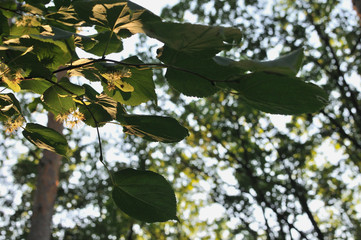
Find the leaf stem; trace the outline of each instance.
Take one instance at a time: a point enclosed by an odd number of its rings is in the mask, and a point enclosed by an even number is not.
[[[206,80],[214,84],[218,82],[236,82],[232,80],[217,80],[209,78],[203,75],[193,71],[179,67],[171,65],[160,63],[140,63],[142,64],[127,63],[110,59],[100,58],[102,59],[94,59],[88,62],[76,65],[73,65],[56,70],[52,72],[54,74],[62,71],[66,71],[79,68],[99,62],[109,62],[129,67],[142,68],[171,68],[180,71],[184,72],[197,76]]]
[[[78,96],[74,93],[58,83],[48,79],[44,78],[47,81],[60,88],[70,94],[74,96],[75,95],[77,96],[76,98],[82,103],[90,114],[93,120],[94,120],[95,126],[97,132],[97,136],[98,140],[100,154],[99,159],[107,171],[113,184],[115,184],[112,173],[111,172],[104,161],[102,144],[100,134],[99,127],[99,123],[96,119],[93,113],[81,97]],[[52,72],[54,73],[61,72],[60,69],[59,70]]]

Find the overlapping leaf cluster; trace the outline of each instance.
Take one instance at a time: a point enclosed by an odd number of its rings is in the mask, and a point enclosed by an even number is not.
[[[1,21],[12,18],[15,22],[1,25],[0,40],[0,67],[1,85],[13,92],[29,91],[38,95],[36,102],[61,119],[75,111],[87,125],[98,128],[112,121],[123,126],[124,132],[142,137],[147,140],[170,143],[180,141],[188,135],[188,131],[173,118],[162,116],[148,116],[128,114],[125,110],[124,105],[134,106],[151,101],[157,100],[153,78],[152,68],[167,68],[165,78],[173,88],[188,96],[207,97],[219,91],[231,91],[239,95],[248,104],[262,111],[279,114],[296,114],[314,112],[322,108],[327,102],[327,96],[322,89],[297,77],[303,58],[302,50],[298,50],[273,61],[262,62],[246,59],[238,61],[218,56],[221,51],[229,50],[241,42],[242,34],[239,29],[167,22],[145,9],[129,1],[101,0],[101,1],[76,0],[72,1],[54,1],[54,5],[45,5],[50,1],[25,1],[18,6],[12,1],[2,1],[0,8]],[[114,186],[113,198],[118,207],[131,216],[149,222],[176,219],[176,203],[174,194],[166,180],[155,173],[128,169],[116,173],[112,178]],[[107,59],[108,54],[123,51],[122,39],[141,32],[164,43],[157,56],[161,63],[144,63],[136,56],[118,61]],[[37,146],[67,156],[69,147],[65,138],[51,129],[35,123],[27,123],[23,133],[24,137]],[[0,117],[2,121],[13,121],[23,114],[20,105],[13,93],[2,93],[0,97]],[[58,81],[56,75],[66,73],[71,77],[84,77],[89,82],[81,85],[70,79],[64,78]],[[99,57],[91,59],[80,58],[75,51],[76,47]],[[85,27],[94,28],[96,33],[90,36],[81,35],[80,29]],[[94,89],[92,82],[100,82],[103,89]]]

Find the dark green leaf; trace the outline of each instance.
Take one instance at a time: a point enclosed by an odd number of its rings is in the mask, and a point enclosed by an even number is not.
[[[28,123],[25,128],[23,132],[24,137],[38,147],[44,149],[54,152],[55,152],[61,155],[66,156],[69,150],[68,144],[67,141],[63,135],[52,129],[38,124]]]
[[[0,94],[0,113],[2,117],[1,118],[2,120],[6,120],[6,119],[15,115],[20,115],[21,113],[21,109],[19,101],[16,98],[12,93],[8,93],[10,94]]]
[[[174,219],[177,220],[176,213],[176,200],[174,192],[171,186],[164,177],[156,173],[149,171],[139,171],[131,169],[124,169],[114,174],[114,181],[115,181],[112,193],[113,199],[118,208],[130,216],[138,220],[151,223],[152,222],[162,222]]]
[[[234,67],[222,66],[216,63],[210,58],[200,58],[180,52],[176,51],[165,46],[159,53],[158,58],[163,62],[172,67],[167,68],[166,78],[170,85],[180,92],[189,96],[204,97],[212,95],[219,90],[215,85],[215,82],[227,80],[235,75],[239,75],[242,71]]]
[[[276,114],[295,114],[310,113],[318,111],[326,105],[328,101],[328,96],[321,88],[311,83],[307,83],[295,77],[280,75],[272,73],[256,72],[257,73],[248,74],[243,76],[238,80],[223,84],[236,90],[237,90],[245,102],[256,108],[265,112]]]
[[[189,54],[196,54],[197,56],[212,57],[219,52],[223,50],[228,50],[234,46],[231,43],[240,41],[242,37],[240,30],[235,28],[228,28],[216,26],[209,26],[184,23],[154,22],[145,22],[144,27],[145,31],[148,36],[155,38],[164,43],[169,47],[175,50]]]
[[[167,143],[171,143],[178,142],[182,140],[188,136],[188,130],[184,127],[180,125],[178,121],[170,117],[157,116],[135,115],[121,115],[117,114],[117,120],[122,124],[124,128],[124,132],[130,134],[138,136],[150,141],[155,141]]]
[[[79,111],[84,114],[84,119],[83,121],[88,125],[94,127],[99,127],[103,126],[108,122],[112,120],[113,120],[111,116],[101,105],[97,104],[90,104],[86,107],[82,105],[79,106]],[[97,121],[94,121],[94,117],[95,119]]]

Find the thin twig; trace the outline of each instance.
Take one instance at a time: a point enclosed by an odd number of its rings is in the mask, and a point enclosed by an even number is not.
[[[103,153],[102,143],[101,140],[99,128],[99,123],[96,119],[93,113],[81,97],[78,96],[70,90],[69,90],[58,83],[48,79],[44,78],[47,81],[60,88],[73,96],[75,95],[77,99],[78,100],[82,103],[90,114],[92,118],[94,121],[97,134],[98,141],[100,154],[99,159],[100,161],[106,169],[108,173],[110,176],[112,183],[115,184],[113,177],[111,173],[104,160]],[[55,72],[59,72],[61,71],[57,71]]]

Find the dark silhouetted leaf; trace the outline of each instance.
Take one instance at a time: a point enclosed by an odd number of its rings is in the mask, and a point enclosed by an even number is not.
[[[113,199],[118,208],[130,216],[138,220],[151,223],[152,222],[162,222],[174,219],[177,220],[176,213],[176,200],[174,192],[171,186],[164,177],[156,173],[149,171],[141,171],[130,169],[125,169],[115,173],[113,178],[115,182],[112,193]]]
[[[295,77],[262,72],[258,72],[249,74],[242,76],[239,80],[227,83],[224,84],[238,91],[241,96],[247,103],[256,108],[265,112],[276,114],[299,114],[316,112],[326,105],[328,101],[328,96],[321,88],[311,83],[307,83]]]
[[[135,115],[118,115],[117,118],[123,126],[126,133],[138,136],[150,141],[155,141],[169,143],[178,142],[182,140],[188,136],[188,131],[184,126],[180,125],[178,121],[170,117],[157,116]]]

